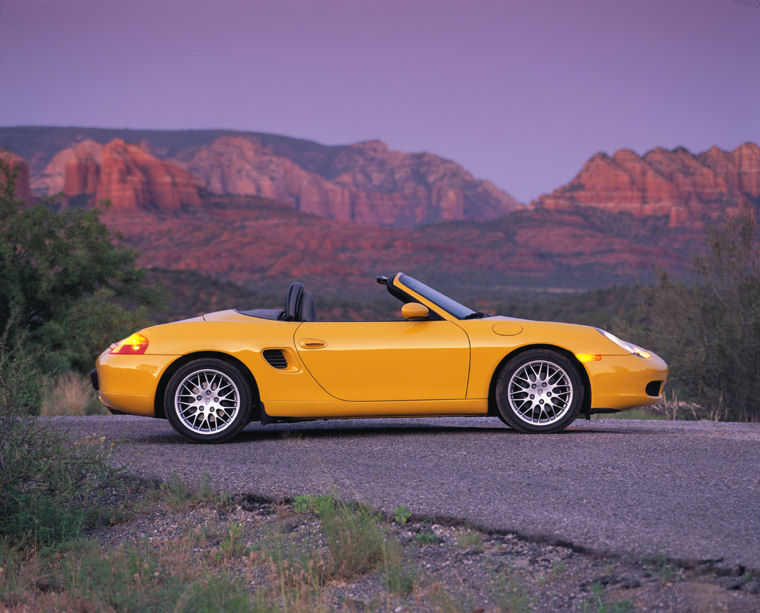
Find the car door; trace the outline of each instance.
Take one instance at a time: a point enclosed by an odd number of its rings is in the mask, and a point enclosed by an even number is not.
[[[469,341],[465,332],[456,324],[446,321],[400,321],[396,322],[305,322],[296,330],[294,340],[298,353],[309,372],[328,393],[338,399],[350,401],[388,401],[462,399],[466,397],[470,355]]]

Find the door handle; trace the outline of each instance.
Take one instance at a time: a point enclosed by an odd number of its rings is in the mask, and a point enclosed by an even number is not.
[[[302,348],[311,349],[322,348],[326,347],[326,342],[320,339],[310,338],[300,339],[299,344]]]

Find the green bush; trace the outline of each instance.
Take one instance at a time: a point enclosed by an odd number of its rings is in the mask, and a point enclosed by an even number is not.
[[[89,370],[96,355],[111,342],[142,326],[147,312],[144,307],[156,301],[155,292],[143,283],[142,271],[135,266],[136,254],[122,246],[119,237],[112,234],[100,220],[98,209],[57,210],[54,202],[41,200],[30,205],[15,198],[15,173],[4,160],[0,160],[0,329],[7,331],[5,340],[9,347],[17,345],[22,336],[25,345],[37,352],[39,365],[47,374],[73,369],[82,372]]]
[[[707,252],[695,260],[695,280],[691,283],[677,281],[664,274],[650,295],[651,302],[648,325],[653,342],[652,347],[669,361],[671,368],[670,387],[682,398],[700,405],[704,414],[729,420],[760,421],[760,379],[757,375],[757,366],[760,361],[760,233],[756,219],[749,209],[708,231]]]
[[[54,544],[79,536],[84,528],[98,516],[97,498],[102,489],[111,485],[113,472],[107,462],[108,452],[103,441],[90,438],[72,442],[67,436],[49,426],[39,424],[30,417],[5,415],[0,420],[3,434],[0,440],[0,457],[3,467],[0,477],[0,537],[9,541],[35,547]]]
[[[113,483],[114,473],[108,463],[108,448],[102,439],[85,438],[73,439],[48,423],[42,423],[28,415],[29,403],[35,401],[31,390],[34,370],[26,362],[28,355],[22,352],[12,359],[0,343],[0,363],[2,375],[2,392],[0,396],[0,524],[0,540],[8,544],[36,547],[59,543],[79,535],[82,529],[99,514],[99,506],[95,504],[102,489]]]
[[[40,400],[39,381],[40,373],[37,367],[37,356],[35,351],[25,343],[26,335],[22,332],[16,334],[15,340],[11,343],[9,337],[15,320],[15,314],[6,322],[4,329],[0,331],[0,437],[6,422],[12,415],[36,413]]]

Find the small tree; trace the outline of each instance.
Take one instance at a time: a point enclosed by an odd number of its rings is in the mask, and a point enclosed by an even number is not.
[[[681,396],[708,407],[712,414],[719,412],[725,419],[745,421],[760,421],[760,283],[760,235],[757,220],[749,206],[738,215],[709,230],[707,236],[707,252],[694,260],[695,283],[676,282],[664,273],[654,291],[650,321],[658,348],[669,359],[671,366],[671,386]]]
[[[144,323],[145,311],[142,305],[155,303],[155,292],[142,284],[142,271],[135,266],[135,253],[123,246],[119,237],[113,235],[100,220],[98,209],[56,211],[48,202],[26,203],[15,198],[16,173],[5,160],[0,159],[0,331],[4,332],[4,347],[14,347],[21,342],[31,350],[39,350],[40,361],[38,365],[45,373],[68,369],[89,370],[98,352],[110,343]]]

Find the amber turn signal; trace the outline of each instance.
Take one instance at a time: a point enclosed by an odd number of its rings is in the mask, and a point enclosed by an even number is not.
[[[114,354],[120,354],[141,355],[145,353],[148,347],[149,343],[148,339],[144,336],[138,333],[136,333],[121,341],[111,348],[109,353]]]
[[[602,356],[598,354],[586,354],[580,353],[576,355],[577,359],[582,362],[599,361],[602,359]]]

